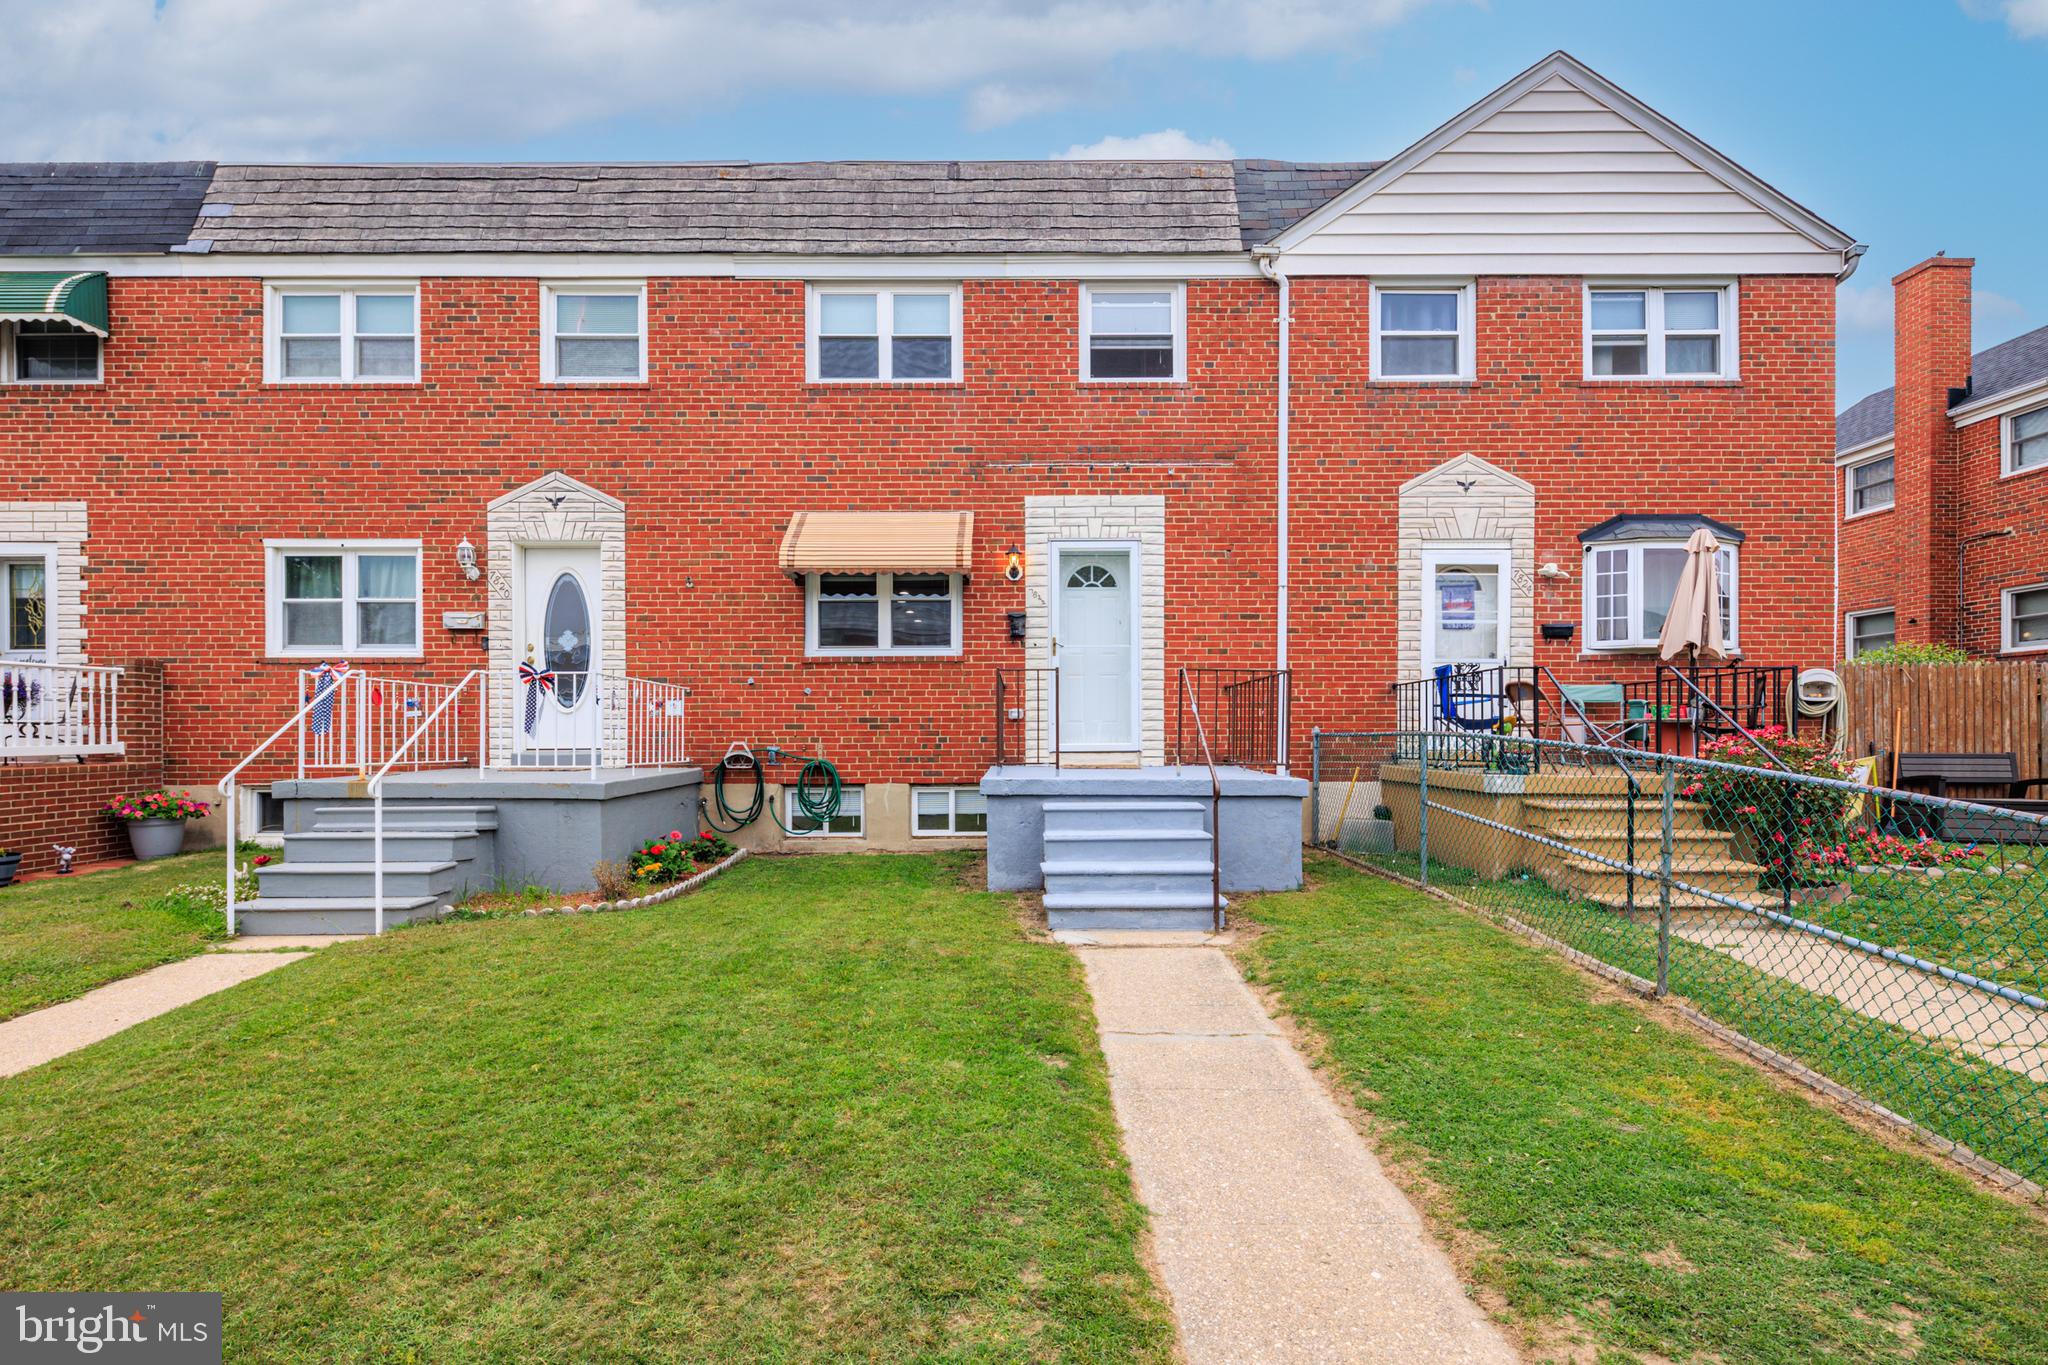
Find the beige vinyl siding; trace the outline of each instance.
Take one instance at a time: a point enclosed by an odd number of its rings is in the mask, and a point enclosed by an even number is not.
[[[1556,74],[1376,190],[1288,252],[1289,273],[1445,276],[1547,273],[1596,276],[1715,275],[1839,272],[1842,255],[1818,244],[1561,76]]]

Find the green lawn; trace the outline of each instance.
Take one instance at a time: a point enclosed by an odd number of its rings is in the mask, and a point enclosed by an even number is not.
[[[1465,911],[1319,856],[1309,894],[1249,901],[1244,914],[1269,929],[1245,952],[1246,968],[1326,1041],[1342,1081],[1386,1131],[1392,1152],[1416,1165],[1441,1192],[1446,1216],[1470,1231],[1481,1247],[1474,1275],[1526,1323],[1582,1335],[1607,1360],[2048,1362],[2048,1222],[1974,1187],[1926,1153],[1881,1142],[1746,1064],[1729,1059],[1541,949]]]
[[[164,895],[174,887],[222,881],[225,854],[213,851],[62,878],[54,877],[0,888],[0,1020],[69,999],[107,982],[195,954],[225,932],[222,913],[191,898]]]
[[[1940,877],[1896,867],[1849,876],[1851,896],[1841,904],[1812,906],[1807,916],[1832,929],[1906,951],[2033,993],[2048,993],[2048,873],[2037,866],[2030,873],[1996,876],[1970,870],[1944,869]],[[2008,849],[2012,860],[2048,858],[2048,849]]]
[[[1171,1323],[1138,1258],[1142,1222],[1119,1149],[1085,990],[1069,954],[1024,935],[1012,900],[965,889],[975,864],[947,857],[751,859],[694,896],[641,912],[435,925],[333,948],[3,1084],[0,1098],[0,1282],[15,1290],[85,1285],[223,1290],[230,1360],[306,1361],[945,1359],[1166,1361],[1173,1351]]]

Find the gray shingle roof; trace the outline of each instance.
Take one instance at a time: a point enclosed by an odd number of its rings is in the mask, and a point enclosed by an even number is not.
[[[1247,247],[1263,244],[1333,198],[1380,166],[1380,162],[1300,163],[1266,160],[1240,160],[1233,162],[1242,242]]]
[[[1986,399],[2048,380],[2048,327],[2043,327],[1977,352],[1971,359],[1971,402]],[[1894,428],[1894,390],[1889,388],[1866,396],[1838,415],[1836,449],[1844,451],[1888,435]]]
[[[284,254],[438,252],[673,252],[845,254],[1058,253],[1164,254],[1234,252],[1262,243],[1359,179],[1376,163],[1299,164],[1275,161],[1048,161],[1033,162],[868,162],[532,165],[220,165],[209,163],[0,166],[0,251],[64,254],[115,249],[163,250],[188,243],[201,250]]]
[[[211,162],[170,163],[0,163],[0,254],[35,255],[117,252],[159,252],[186,241],[215,167]]]

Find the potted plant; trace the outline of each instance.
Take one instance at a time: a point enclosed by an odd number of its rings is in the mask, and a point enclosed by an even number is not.
[[[11,884],[15,877],[22,857],[21,851],[0,847],[0,886]]]
[[[110,814],[126,823],[133,853],[138,860],[150,860],[173,856],[182,850],[186,822],[210,814],[210,804],[171,794],[160,789],[129,798],[117,798],[108,804]]]

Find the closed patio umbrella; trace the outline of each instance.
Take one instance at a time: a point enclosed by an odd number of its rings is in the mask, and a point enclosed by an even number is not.
[[[1686,654],[1694,664],[1703,658],[1714,663],[1727,658],[1722,629],[1717,564],[1719,542],[1710,530],[1703,527],[1692,532],[1685,546],[1686,556],[1660,636],[1658,653],[1667,661]]]

